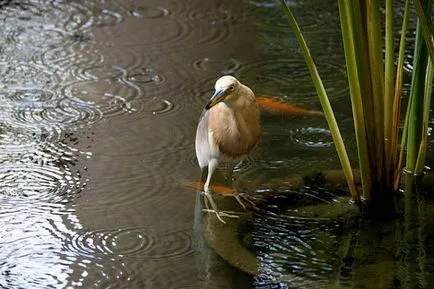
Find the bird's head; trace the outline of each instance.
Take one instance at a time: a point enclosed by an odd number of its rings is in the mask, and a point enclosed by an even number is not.
[[[240,85],[240,83],[235,77],[226,75],[220,78],[216,81],[215,86],[215,91],[213,95],[205,107],[205,109],[209,109],[218,103],[235,96]]]

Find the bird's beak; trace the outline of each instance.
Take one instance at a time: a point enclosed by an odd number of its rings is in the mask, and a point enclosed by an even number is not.
[[[223,89],[219,89],[215,91],[215,92],[207,104],[206,103],[205,109],[209,109],[215,105],[223,100],[224,100],[225,96],[225,90]]]

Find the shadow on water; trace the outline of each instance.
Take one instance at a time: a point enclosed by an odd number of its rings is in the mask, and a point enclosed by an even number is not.
[[[254,278],[231,267],[211,250],[203,237],[203,215],[193,209],[198,200],[192,192],[184,187],[184,180],[196,180],[198,172],[193,143],[196,124],[202,107],[211,94],[215,79],[222,74],[234,74],[260,95],[272,95],[283,101],[316,110],[320,107],[295,41],[289,34],[284,17],[275,1],[199,1],[135,1],[0,0],[0,288],[161,288],[167,289],[198,288],[282,288],[304,286],[306,278],[322,285],[329,274],[341,281],[340,260],[337,254],[351,240],[344,229],[349,225],[343,219],[332,221],[301,214],[291,201],[311,201],[316,193],[329,207],[333,206],[333,196],[324,191],[288,192],[283,199],[272,198],[262,205],[264,214],[255,214],[251,220],[250,245],[258,254],[262,272]],[[251,189],[263,194],[259,185],[276,180],[285,185],[292,174],[339,167],[324,119],[305,116],[290,117],[263,116],[263,137],[253,153],[236,168],[237,187]],[[350,144],[354,144],[352,131],[339,30],[329,27],[337,24],[337,10],[333,1],[296,1],[291,4],[302,19],[302,25],[325,74],[325,83],[344,125],[343,132]],[[430,248],[423,239],[403,239],[399,248],[407,253],[395,272],[428,272]],[[390,252],[389,242],[396,244],[395,239],[371,239],[384,229],[397,235],[411,230],[403,224],[391,228],[360,225],[359,230],[372,230],[367,240],[376,240],[369,246]],[[413,232],[429,240],[429,221]],[[417,273],[418,278],[427,287],[432,284],[431,277]],[[410,261],[417,252],[420,261],[416,269]],[[409,247],[417,241],[419,248],[426,246],[424,252]],[[284,279],[288,272],[301,279]],[[406,277],[398,277],[400,284],[407,284]],[[430,220],[428,207],[423,220]]]

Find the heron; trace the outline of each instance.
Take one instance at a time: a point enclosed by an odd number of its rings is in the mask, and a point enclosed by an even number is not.
[[[240,160],[248,154],[257,143],[260,135],[260,112],[253,91],[248,87],[240,82],[233,76],[225,75],[218,79],[215,84],[215,92],[207,103],[200,117],[196,133],[195,145],[197,160],[203,173],[206,166],[208,169],[207,175],[203,190],[205,206],[204,211],[215,213],[217,217],[221,222],[225,223],[221,216],[232,217],[237,217],[228,213],[220,212],[212,196],[212,192],[210,189],[210,183],[213,175],[220,162],[230,163],[230,173],[232,176],[233,168],[233,164]],[[234,196],[241,205],[245,207],[236,193]],[[210,204],[212,209],[208,209],[208,201]]]

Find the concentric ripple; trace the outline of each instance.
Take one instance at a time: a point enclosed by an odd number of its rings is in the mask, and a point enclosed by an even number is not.
[[[5,29],[9,29],[2,32],[6,35],[6,41],[9,47],[13,46],[17,49],[29,47],[37,47],[37,49],[41,49],[63,44],[65,41],[65,32],[52,25],[43,23],[36,25],[33,23],[27,21],[21,26],[6,26],[5,24]],[[42,43],[40,42],[41,37],[48,40]]]
[[[293,142],[299,145],[311,148],[320,148],[329,147],[333,146],[333,141],[329,130],[323,128],[319,128],[307,127],[308,128],[303,128],[292,131],[291,135]]]
[[[34,137],[33,133],[29,133],[20,128],[8,127],[0,135],[0,147],[2,150],[0,157],[1,162],[0,169],[1,189],[3,195],[16,196],[22,196],[30,199],[50,201],[51,202],[67,202],[84,188],[86,184],[79,171],[72,171],[71,166],[75,164],[79,158],[85,158],[90,155],[86,152],[81,152],[67,145],[61,143],[56,145],[49,143],[42,143]]]
[[[79,105],[82,108],[88,108],[93,116],[104,116],[106,117],[116,115],[123,112],[131,111],[132,107],[131,103],[141,94],[140,88],[125,82],[121,82],[117,79],[108,78],[110,79],[101,79],[90,81],[79,81],[71,84],[63,88],[63,94],[68,97],[60,102]],[[93,121],[97,120],[98,117],[94,118],[88,118],[88,120]]]
[[[120,23],[124,20],[123,16],[119,13],[113,10],[106,8],[100,10],[92,15],[89,20],[89,21],[84,25],[88,27],[91,26],[111,26],[116,25]]]
[[[53,128],[70,124],[89,123],[96,121],[102,117],[102,112],[81,101],[74,99],[66,99],[57,93],[57,90],[50,90],[33,87],[19,88],[0,90],[0,97],[4,96],[5,103],[3,107],[4,111],[7,111],[11,118],[31,127],[45,128],[49,130]]]
[[[326,1],[315,1],[297,2],[293,1],[288,3],[298,20],[298,24],[302,27],[303,33],[307,34],[311,33],[317,35],[326,32],[330,33],[330,29],[327,29],[327,26],[334,25],[338,25],[339,19],[337,5],[335,6]],[[260,28],[268,31],[277,30],[281,30],[289,31],[288,29],[287,20],[284,13],[279,13],[281,9],[280,5],[274,1],[267,0],[263,1],[247,0],[252,6],[256,6],[261,13],[257,14],[257,20],[255,24]]]
[[[138,18],[149,18],[147,19],[161,18],[169,16],[172,14],[170,10],[167,9],[162,7],[142,6],[137,6],[139,7],[135,7],[130,11],[131,15],[132,15]]]
[[[241,68],[239,73],[250,83],[259,83],[256,90],[257,94],[274,95],[280,95],[283,93],[290,96],[292,95],[297,96],[297,102],[317,102],[317,96],[304,61],[298,59],[271,59],[263,61],[248,63]],[[347,88],[345,67],[331,62],[321,62],[318,65],[319,74],[324,74],[323,78],[323,82],[328,94],[331,99],[337,99],[341,98],[347,94]]]
[[[13,102],[13,106],[20,107],[24,106],[31,107],[43,107],[49,103],[56,99],[55,92],[51,90],[44,89],[36,87],[29,87],[25,88],[20,88],[12,89],[10,88],[6,90],[0,90],[0,95],[4,95]]]
[[[154,84],[156,85],[166,81],[164,76],[160,74],[151,68],[147,68],[145,69],[141,69],[137,71],[133,71],[129,72],[127,78],[126,76],[126,80],[133,83],[148,84]]]
[[[61,73],[64,78],[67,74],[70,70],[76,70],[82,68],[88,67],[92,67],[100,65],[104,62],[104,56],[99,53],[98,49],[94,47],[92,43],[85,43],[78,42],[68,45],[62,46],[51,49],[44,52],[41,57],[41,63],[45,66],[50,68],[58,73]]]
[[[73,236],[71,242],[67,242],[68,246],[72,246],[66,249],[88,256],[94,256],[99,254],[104,255],[110,255],[122,257],[130,256],[136,258],[148,260],[155,260],[177,258],[193,253],[191,237],[187,233],[180,231],[169,232],[163,235],[155,235],[145,229],[139,228],[129,228],[127,229],[121,229],[110,231],[96,231],[79,233]]]
[[[105,79],[124,79],[130,74],[139,72],[143,72],[143,68],[148,65],[149,60],[146,56],[135,50],[126,48],[121,49],[109,46],[98,46],[99,53],[104,56],[103,62],[95,65],[89,63],[84,67],[76,67],[74,74],[75,77],[82,80],[89,80],[91,81]]]
[[[66,243],[71,245],[73,250],[88,256],[94,256],[96,253],[101,254],[113,254],[120,256],[132,254],[136,254],[140,251],[145,250],[151,245],[150,242],[142,232],[136,229],[132,229],[128,230],[116,230],[112,232],[101,231],[85,232],[82,234],[77,234],[73,236],[71,241]]]
[[[65,204],[69,203],[79,195],[87,183],[79,163],[92,155],[87,152],[80,151],[66,143],[72,135],[58,135],[55,142],[49,142],[53,137],[31,126],[2,123],[0,133],[0,212],[2,229],[0,236],[2,242],[1,259],[6,261],[0,265],[0,272],[8,272],[6,276],[0,273],[0,283],[9,288],[45,288],[65,282],[68,276],[68,267],[75,261],[60,253],[61,235],[70,229],[77,226],[77,220],[73,215],[73,210],[65,208]],[[28,95],[15,95],[15,100],[27,99]]]
[[[179,179],[173,177],[174,173],[178,170],[183,167],[183,155],[177,151],[169,150],[160,150],[146,154],[137,153],[139,145],[144,147],[143,143],[139,142],[135,143],[132,140],[131,143],[124,143],[123,147],[119,149],[118,155],[105,155],[100,163],[101,169],[96,173],[100,175],[100,182],[93,185],[93,190],[98,194],[104,194],[104,198],[97,199],[93,202],[86,205],[86,209],[92,214],[111,214],[114,216],[125,210],[129,211],[134,210],[141,211],[150,204],[159,204],[164,207],[167,200],[170,199],[170,193],[173,185],[179,183]],[[120,162],[121,160],[124,165],[120,167],[112,165]]]
[[[222,61],[220,60],[215,60],[208,57],[194,61],[193,66],[194,68],[200,71],[209,71],[218,74],[233,74],[237,72],[240,68],[241,67],[241,63],[240,62],[236,60],[231,58],[227,60]]]
[[[6,98],[10,98],[11,90],[26,90],[21,100],[15,99],[9,103],[8,109],[14,118],[24,123],[36,123],[47,128],[66,124],[70,125],[95,122],[105,116],[137,110],[131,102],[140,89],[127,81],[119,82],[120,79],[125,79],[126,71],[143,64],[143,58],[135,53],[129,53],[130,57],[121,57],[128,63],[110,63],[105,57],[120,59],[112,53],[120,53],[119,49],[110,49],[111,44],[97,45],[89,28],[115,26],[124,21],[124,16],[119,12],[107,6],[94,3],[71,3],[67,5],[61,1],[41,0],[22,4],[8,3],[5,13],[0,13],[0,19],[4,18],[4,22],[19,20],[18,25],[5,25],[7,30],[0,30],[0,39],[2,34],[10,45],[6,45],[9,56],[4,58],[0,70],[0,76],[3,80],[0,87],[6,90]],[[89,100],[85,95],[72,95],[64,89],[65,83],[73,83],[75,78],[89,80],[89,86],[94,85],[97,90],[104,77],[131,89],[133,93],[119,86],[100,94],[99,101]],[[155,112],[168,110],[158,105]],[[19,49],[21,57],[16,57],[15,52]],[[111,67],[110,73],[104,68]]]
[[[68,201],[68,196],[74,195],[81,191],[81,190],[85,184],[81,183],[81,179],[80,175],[74,176],[70,170],[61,170],[57,167],[51,166],[44,166],[42,167],[37,165],[31,166],[27,165],[19,166],[15,164],[12,166],[4,166],[0,167],[0,179],[3,183],[2,188],[2,193],[12,196],[16,196],[20,195],[30,199],[44,199],[55,202],[61,202]]]
[[[156,114],[164,114],[173,110],[174,106],[174,104],[168,100],[164,99],[162,99],[158,101],[159,105],[151,112],[155,115]]]
[[[127,46],[139,46],[146,42],[147,49],[155,51],[161,51],[161,47],[165,47],[165,48],[177,46],[182,46],[187,39],[191,39],[194,29],[191,23],[186,21],[183,21],[169,17],[165,17],[161,18],[153,18],[149,19],[145,18],[141,19],[137,18],[133,21],[147,22],[147,25],[141,24],[141,29],[135,31],[134,37],[131,37],[122,30],[118,32],[121,36],[118,38]],[[109,32],[113,34],[113,31]]]
[[[73,2],[68,5],[63,5],[62,1],[49,0],[47,1],[40,1],[39,4],[40,6],[45,7],[45,13],[49,14],[51,19],[61,19],[60,26],[67,31],[74,31],[82,29],[85,27],[91,17],[91,9],[78,2]]]
[[[202,34],[195,36],[199,39],[199,43],[203,45],[210,45],[218,43],[220,44],[223,42],[228,40],[232,34],[232,32],[230,26],[226,23],[218,24],[210,23],[208,29],[198,32]]]
[[[0,76],[3,82],[0,84],[0,88],[22,87],[25,82],[25,86],[39,87],[42,86],[48,86],[59,82],[60,80],[59,76],[46,68],[35,64],[31,64],[20,61],[13,63],[0,63]]]
[[[183,5],[178,13],[181,15],[185,15],[190,21],[187,22],[190,30],[191,29],[198,26],[204,27],[201,29],[194,29],[189,33],[189,37],[184,40],[178,42],[179,46],[188,47],[188,42],[191,41],[203,45],[210,45],[223,42],[228,40],[232,34],[231,23],[234,17],[230,8],[227,4],[221,3],[210,4],[204,5],[205,1],[201,4],[194,6]]]
[[[224,7],[220,7],[217,12],[214,10],[209,9],[205,8],[194,10],[189,12],[189,18],[193,20],[203,20],[208,22],[212,24],[215,24],[225,22],[232,18],[230,13],[228,9]]]

